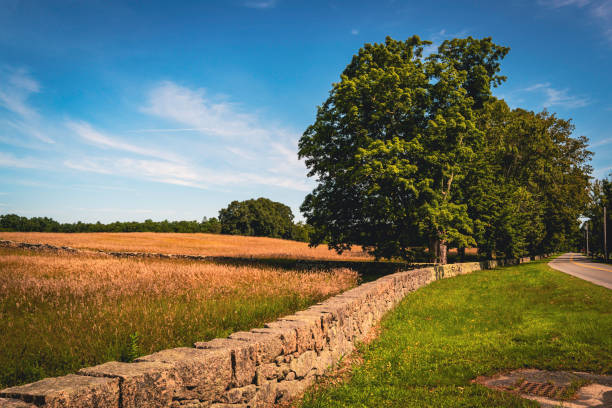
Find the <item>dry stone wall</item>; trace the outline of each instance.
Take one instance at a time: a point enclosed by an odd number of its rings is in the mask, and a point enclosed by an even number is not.
[[[436,280],[508,264],[525,263],[524,259],[505,261],[498,260],[437,266],[396,273],[362,285],[301,311],[247,332],[235,332],[228,337],[195,343],[193,348],[178,348],[166,350],[142,357],[131,363],[111,362],[82,369],[76,374],[46,379],[30,384],[0,390],[0,408],[23,408],[45,407],[116,408],[157,407],[190,408],[229,408],[270,407],[297,397],[322,374],[355,348],[356,343],[362,339],[377,322],[407,294]]]

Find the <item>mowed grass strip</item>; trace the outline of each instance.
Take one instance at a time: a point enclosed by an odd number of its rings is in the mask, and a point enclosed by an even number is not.
[[[35,381],[48,376],[57,376],[76,371],[80,368],[112,360],[129,361],[135,357],[163,349],[181,346],[191,346],[193,342],[226,336],[235,331],[261,327],[264,323],[305,308],[314,303],[355,286],[358,278],[353,270],[343,269],[321,272],[300,272],[269,268],[238,267],[197,261],[146,259],[119,259],[101,255],[91,256],[0,248],[0,388]]]
[[[59,246],[68,246],[81,249],[87,249],[122,252],[138,252],[195,255],[222,257],[242,257],[292,259],[345,260],[372,260],[373,258],[357,247],[339,254],[323,245],[316,247],[310,247],[307,243],[273,238],[230,235],[195,233],[163,233],[145,232],[123,233],[51,233],[29,232],[0,232],[0,239],[21,242],[49,244]]]
[[[612,291],[551,269],[542,261],[518,266],[478,272],[436,282],[407,296],[398,307],[383,319],[380,337],[368,345],[359,347],[363,363],[353,368],[350,379],[338,385],[320,384],[318,391],[308,392],[301,406],[305,408],[324,407],[537,407],[536,403],[470,383],[475,377],[513,369],[529,367],[550,370],[575,370],[609,374],[612,370]]]

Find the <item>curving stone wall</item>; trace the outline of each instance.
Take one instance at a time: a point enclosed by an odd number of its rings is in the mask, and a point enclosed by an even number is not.
[[[435,280],[509,264],[527,262],[524,258],[518,260],[455,264],[424,268],[392,274],[357,287],[304,310],[247,332],[235,332],[228,337],[195,343],[193,348],[178,348],[165,350],[139,358],[133,363],[110,362],[82,369],[76,374],[46,379],[30,384],[0,390],[0,408],[64,407],[133,408],[139,407],[208,408],[231,408],[268,407],[288,401],[301,394],[318,377],[355,348],[355,344],[395,305],[407,294]]]

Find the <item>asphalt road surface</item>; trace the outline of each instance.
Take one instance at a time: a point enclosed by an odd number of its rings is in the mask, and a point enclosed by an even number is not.
[[[612,290],[612,265],[593,262],[584,256],[578,253],[567,253],[549,262],[548,265],[552,268],[607,288]]]

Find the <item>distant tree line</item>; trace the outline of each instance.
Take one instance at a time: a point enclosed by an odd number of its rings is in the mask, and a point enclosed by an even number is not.
[[[205,217],[200,221],[155,221],[148,219],[143,222],[132,221],[128,222],[122,222],[118,221],[106,224],[100,222],[92,223],[79,222],[73,223],[61,223],[49,217],[36,217],[28,218],[13,214],[0,215],[0,231],[37,232],[59,232],[72,233],[95,232],[153,232],[176,233],[210,233],[269,237],[289,239],[308,242],[312,227],[301,222],[294,223],[294,215],[289,207],[281,203],[272,201],[266,198],[259,198],[242,201],[234,201],[226,208],[219,211],[219,218],[209,218]]]

